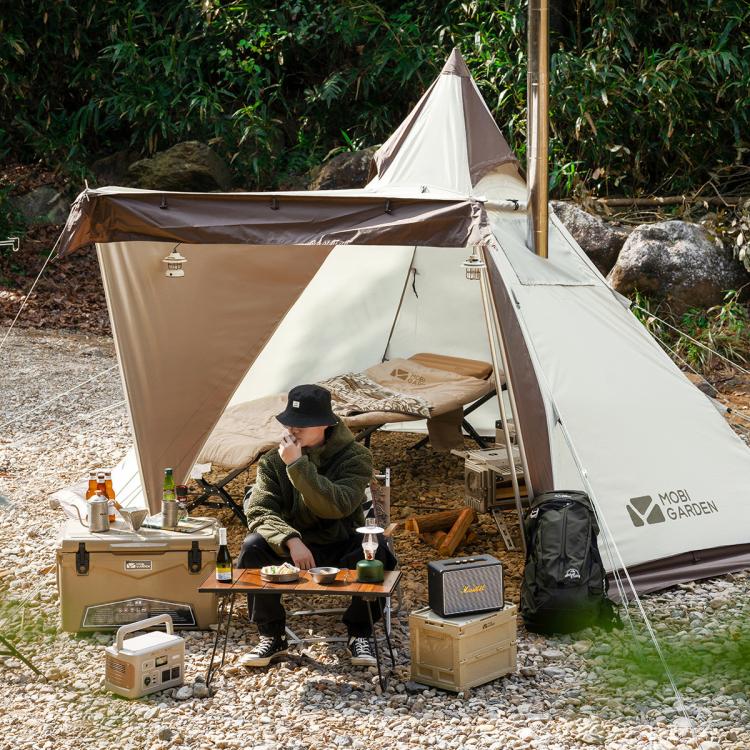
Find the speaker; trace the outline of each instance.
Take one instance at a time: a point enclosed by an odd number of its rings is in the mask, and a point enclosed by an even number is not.
[[[434,612],[443,617],[487,612],[502,609],[504,605],[503,574],[502,562],[489,555],[476,555],[474,556],[435,561],[428,563],[428,588],[429,606]]]

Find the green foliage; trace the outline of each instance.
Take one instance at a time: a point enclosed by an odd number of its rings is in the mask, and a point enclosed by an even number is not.
[[[245,187],[274,187],[286,174],[302,172],[334,151],[382,142],[414,104],[438,72],[452,46],[459,45],[501,129],[520,158],[524,159],[526,76],[526,4],[483,0],[340,0],[331,4],[309,0],[280,0],[275,5],[248,0],[18,0],[0,24],[0,152],[79,165],[96,155],[127,146],[146,154],[189,138],[208,141],[232,162]],[[744,0],[635,0],[617,5],[608,0],[558,0],[552,3],[551,108],[552,189],[560,196],[580,190],[600,193],[695,190],[746,160],[750,126],[750,5]]]
[[[707,373],[721,362],[712,351],[744,367],[750,362],[750,315],[747,305],[741,301],[742,289],[726,291],[723,303],[704,310],[692,308],[682,315],[679,320],[675,320],[668,309],[664,309],[639,293],[635,294],[633,312],[649,331],[672,351],[678,364],[686,363],[699,372]]]

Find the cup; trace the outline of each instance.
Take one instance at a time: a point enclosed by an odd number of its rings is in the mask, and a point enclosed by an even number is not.
[[[177,526],[180,519],[187,517],[187,512],[184,505],[176,501],[162,501],[162,529],[174,530]]]

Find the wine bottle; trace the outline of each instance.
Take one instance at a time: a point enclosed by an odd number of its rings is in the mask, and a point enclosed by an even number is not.
[[[219,547],[216,560],[216,580],[222,582],[231,582],[233,578],[233,566],[232,561],[227,544],[227,533],[226,528],[222,527],[219,530]]]

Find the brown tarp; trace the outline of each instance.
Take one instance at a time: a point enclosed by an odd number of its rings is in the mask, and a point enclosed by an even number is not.
[[[118,355],[128,401],[143,484],[151,511],[158,513],[164,468],[173,467],[177,481],[185,480],[201,448],[225,408],[237,386],[292,304],[296,301],[332,248],[328,247],[304,247],[186,246],[180,249],[188,259],[184,277],[175,280],[164,276],[165,244],[112,244],[100,246],[99,256]]]
[[[480,203],[470,199],[439,199],[432,197],[388,197],[362,191],[321,191],[305,193],[173,193],[112,188],[86,190],[78,196],[55,248],[58,258],[89,244],[141,240],[203,244],[286,245],[335,245],[339,244],[461,247],[478,242],[483,232],[487,231],[486,216]]]

